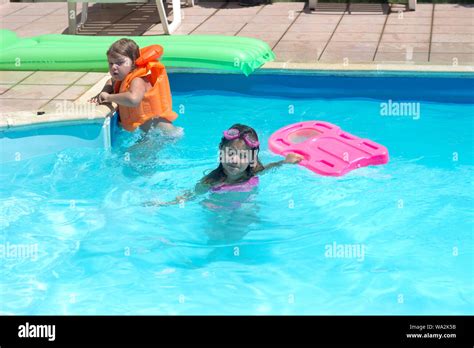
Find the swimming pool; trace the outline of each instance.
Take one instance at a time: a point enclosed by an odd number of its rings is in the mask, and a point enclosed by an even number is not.
[[[164,139],[158,137],[140,148],[131,148],[138,136],[116,132],[111,153],[99,148],[72,147],[53,154],[3,164],[1,174],[2,190],[0,203],[2,236],[0,243],[1,313],[28,314],[473,314],[473,154],[474,78],[462,75],[368,74],[307,74],[259,73],[246,78],[238,75],[170,73],[175,109],[180,115],[176,124],[185,129],[182,139]],[[217,147],[223,130],[237,122],[254,126],[263,145],[260,157],[264,164],[280,158],[269,152],[266,141],[275,130],[287,124],[312,119],[329,121],[353,134],[379,142],[389,148],[390,160],[387,165],[358,169],[341,178],[321,177],[301,167],[288,165],[261,176],[257,191],[246,194],[206,195],[180,206],[144,207],[142,203],[151,199],[168,200],[193,187],[206,170],[217,166]],[[240,201],[238,208],[230,203]]]

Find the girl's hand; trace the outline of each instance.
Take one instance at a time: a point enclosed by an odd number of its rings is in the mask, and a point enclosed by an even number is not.
[[[100,93],[89,100],[89,102],[99,104],[110,102],[109,101],[108,97],[109,99],[110,94],[106,92],[102,92]]]
[[[98,104],[99,102],[99,94],[95,96],[88,100],[88,102]]]
[[[149,201],[142,203],[143,206],[148,207],[153,207],[151,206],[160,207],[169,206],[182,203],[184,201],[183,197],[178,197],[173,201],[166,202],[160,201]]]
[[[105,103],[111,102],[110,101],[109,99],[110,95],[110,94],[106,92],[102,92],[98,95],[98,99],[100,104]]]
[[[294,153],[290,153],[286,155],[284,162],[287,163],[294,164],[299,162],[304,159],[304,157],[298,154]]]

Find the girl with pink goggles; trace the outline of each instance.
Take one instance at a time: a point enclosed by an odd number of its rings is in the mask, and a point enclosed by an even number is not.
[[[259,141],[252,136],[251,134],[247,133],[241,133],[238,129],[234,128],[230,128],[230,129],[223,132],[224,136],[225,139],[229,140],[233,140],[239,138],[240,138],[251,148],[257,148],[259,145]]]

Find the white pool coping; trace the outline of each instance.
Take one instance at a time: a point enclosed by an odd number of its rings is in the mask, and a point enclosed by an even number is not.
[[[38,126],[44,126],[53,123],[62,123],[97,122],[113,115],[116,110],[116,105],[98,105],[88,102],[88,100],[98,94],[102,89],[105,83],[110,77],[106,75],[74,102],[66,103],[64,108],[59,105],[55,107],[51,106],[41,109],[41,114],[36,113],[39,111],[28,111],[10,112],[4,116],[0,111],[0,130],[2,130],[19,127]]]

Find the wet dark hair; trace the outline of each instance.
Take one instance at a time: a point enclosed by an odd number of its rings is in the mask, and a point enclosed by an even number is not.
[[[136,42],[130,39],[123,38],[114,42],[107,51],[106,53],[108,57],[117,57],[118,55],[125,56],[131,59],[132,63],[132,67],[135,68],[135,61],[140,57],[140,51],[139,47]]]
[[[223,148],[234,140],[243,139],[243,136],[247,134],[252,138],[258,141],[258,136],[254,129],[248,126],[240,124],[235,124],[228,128],[234,128],[240,131],[240,135],[238,139],[229,140],[222,136],[219,146],[219,150],[222,150]],[[224,181],[226,177],[223,167],[222,163],[219,163],[219,166],[206,175],[204,177],[201,181],[202,183],[211,185],[217,183]],[[242,181],[245,181],[256,175],[256,174],[264,169],[264,167],[258,158],[259,147],[251,149],[252,153],[252,158],[256,158],[256,164],[253,166],[249,165],[246,170],[246,175]]]

